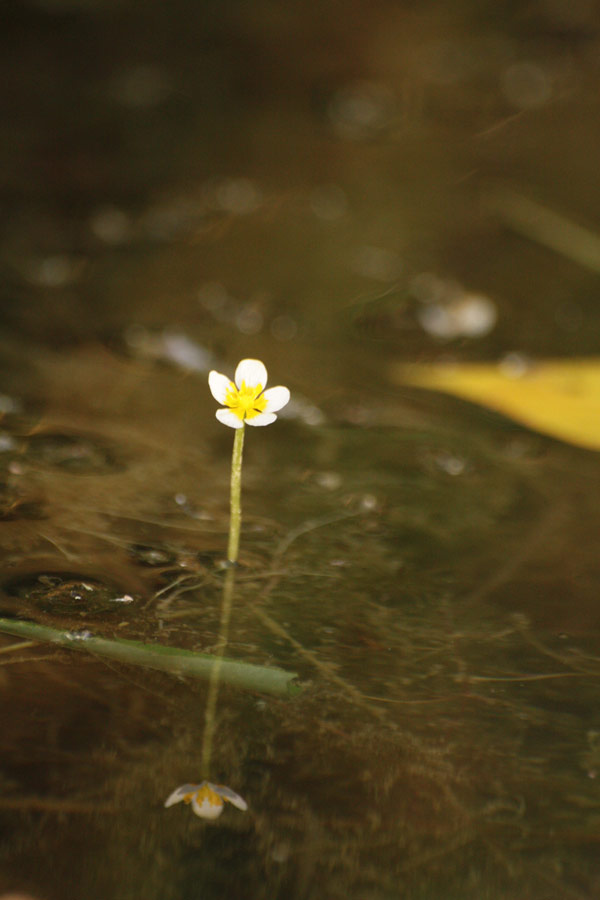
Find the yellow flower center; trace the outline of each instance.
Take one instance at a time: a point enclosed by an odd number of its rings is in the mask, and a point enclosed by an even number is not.
[[[258,415],[263,412],[266,406],[266,400],[263,393],[263,385],[247,386],[244,381],[239,389],[232,381],[230,383],[226,393],[225,403],[240,420],[250,419]]]
[[[194,797],[200,806],[205,800],[214,806],[220,806],[224,804],[220,796],[207,785],[203,785],[197,792],[186,794],[183,799],[186,804],[190,804]]]

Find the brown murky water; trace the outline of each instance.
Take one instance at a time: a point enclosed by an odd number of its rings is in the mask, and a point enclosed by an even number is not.
[[[13,6],[3,37],[3,309],[0,457],[1,614],[63,630],[210,651],[217,642],[232,432],[217,423],[205,376],[211,367],[230,372],[241,357],[263,358],[273,383],[288,384],[294,401],[271,429],[248,429],[244,469],[244,527],[228,656],[298,672],[305,690],[290,701],[221,688],[213,775],[248,799],[248,813],[229,808],[214,824],[162,803],[178,783],[198,780],[207,685],[61,648],[0,636],[0,892],[19,891],[39,900],[187,900],[193,898],[405,900],[588,900],[599,893],[600,755],[599,456],[535,434],[466,403],[395,386],[389,372],[398,359],[497,359],[508,353],[545,357],[599,352],[598,274],[505,227],[485,198],[500,185],[536,198],[574,220],[598,227],[598,22],[594,3],[468,4],[256,4],[131,3],[126,0],[31,0]]]

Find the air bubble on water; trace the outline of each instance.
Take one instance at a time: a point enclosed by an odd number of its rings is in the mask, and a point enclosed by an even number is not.
[[[141,109],[150,109],[162,103],[170,94],[172,87],[170,75],[162,68],[152,65],[137,65],[129,67],[118,73],[113,82],[113,95],[123,106]]]
[[[204,283],[199,289],[197,296],[198,302],[208,311],[217,315],[228,305],[231,299],[229,293],[226,288],[221,282],[214,281]]]
[[[426,303],[438,303],[443,301],[447,294],[448,290],[448,282],[434,273],[430,272],[422,272],[415,276],[411,281],[409,287],[410,292],[419,302]]]
[[[467,72],[468,64],[468,55],[465,47],[455,40],[435,39],[424,43],[416,49],[415,60],[416,66],[423,79],[433,84],[444,85],[454,85],[463,80]]]
[[[235,319],[235,324],[238,331],[246,335],[252,335],[257,334],[262,330],[264,320],[262,312],[253,305],[245,305],[238,313]]]
[[[174,501],[181,510],[187,515],[197,520],[206,521],[212,521],[212,516],[203,509],[194,507],[188,497],[182,493],[178,493],[174,495]]]
[[[182,233],[188,235],[200,226],[206,213],[205,203],[191,194],[186,194],[167,197],[150,205],[139,218],[138,223],[140,231],[151,240],[159,242],[169,242],[179,237]]]
[[[372,494],[364,494],[360,499],[360,507],[363,512],[372,512],[377,510],[379,506],[378,498]]]
[[[53,288],[65,287],[75,282],[82,274],[84,262],[64,254],[56,254],[32,260],[26,265],[24,273],[25,277],[30,283],[40,287]]]
[[[285,841],[274,844],[270,851],[270,856],[273,862],[280,864],[284,864],[288,862],[291,854],[291,848],[289,843]]]
[[[500,372],[504,375],[511,378],[517,379],[524,376],[531,368],[531,360],[524,354],[515,351],[511,351],[503,356],[498,365]]]
[[[440,302],[428,302],[421,305],[417,311],[417,317],[422,328],[431,336],[442,339],[453,339],[460,336],[472,338],[478,338],[486,335],[495,327],[497,320],[497,310],[493,301],[488,296],[464,292],[457,292],[456,296],[445,299]]]
[[[21,405],[19,401],[14,398],[4,394],[0,394],[0,415],[4,415],[17,413],[21,411]]]
[[[64,636],[67,640],[75,642],[78,641],[84,641],[88,640],[93,637],[93,633],[88,630],[76,630],[74,631],[66,632]]]
[[[206,181],[203,186],[203,199],[213,209],[234,215],[246,215],[255,211],[263,201],[262,190],[253,179],[243,177],[215,177]]]
[[[335,184],[325,184],[314,188],[309,197],[310,208],[316,217],[325,221],[334,221],[343,217],[348,212],[348,202],[346,194],[340,186]]]
[[[507,68],[502,77],[502,90],[505,97],[512,106],[518,109],[529,109],[542,106],[550,100],[552,95],[552,87],[549,75],[541,66],[527,61],[514,64]]]
[[[453,477],[459,476],[465,472],[467,465],[464,459],[448,453],[439,453],[434,459],[436,465],[440,470]]]
[[[332,471],[323,471],[315,474],[314,479],[316,484],[325,490],[332,491],[339,489],[342,483],[342,478],[340,473]]]
[[[389,282],[394,281],[399,277],[402,270],[402,261],[396,253],[386,248],[376,246],[366,245],[358,249],[351,266],[355,272],[364,277],[383,282]]]
[[[329,103],[327,112],[332,128],[341,139],[362,140],[373,137],[389,127],[395,115],[396,105],[394,96],[387,84],[365,81],[360,81],[347,84],[334,93]]]
[[[294,339],[298,332],[298,326],[296,321],[290,315],[282,314],[275,317],[270,324],[270,333],[277,341],[290,341]]]
[[[124,243],[131,238],[132,226],[130,218],[124,211],[112,206],[105,206],[97,209],[93,212],[89,222],[91,230],[95,236],[105,243],[111,245],[119,245]]]

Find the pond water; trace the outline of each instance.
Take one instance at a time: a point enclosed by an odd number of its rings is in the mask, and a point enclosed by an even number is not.
[[[1,618],[55,628],[81,651],[0,634],[0,896],[41,900],[190,900],[194,898],[372,900],[588,900],[600,892],[600,604],[599,457],[459,400],[397,384],[397,362],[586,356],[599,351],[598,272],[499,214],[497,196],[525,196],[592,230],[598,226],[599,32],[595,3],[540,0],[528,4],[347,2],[231,4],[118,0],[23,0],[11,6],[2,38],[3,319],[0,448]],[[249,806],[204,822],[183,805],[165,810],[164,801],[179,784],[199,781],[208,684],[81,650],[90,636],[210,652],[217,647],[229,518],[229,470],[233,432],[216,421],[206,375],[212,367],[230,374],[245,356],[265,360],[271,384],[288,384],[293,399],[271,428],[246,430],[242,536],[227,657],[296,673],[303,691],[290,699],[220,685],[210,778],[243,795]]]

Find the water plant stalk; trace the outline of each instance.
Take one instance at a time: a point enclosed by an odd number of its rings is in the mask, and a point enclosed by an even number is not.
[[[230,483],[230,527],[228,545],[228,560],[230,567],[234,567],[238,560],[241,524],[241,493],[242,465],[245,425],[235,431],[232,455],[232,461]]]
[[[235,571],[238,559],[242,513],[241,508],[241,487],[243,450],[245,425],[235,430],[232,457],[230,487],[230,525],[228,545],[228,564],[224,579],[218,640],[215,650],[215,664],[211,670],[206,704],[204,729],[201,758],[201,772],[203,778],[208,779],[209,775],[216,722],[216,712],[223,661],[228,639],[235,583]]]
[[[180,648],[128,640],[110,640],[85,632],[69,632],[25,620],[0,618],[0,632],[18,636],[34,642],[47,642],[73,650],[83,651],[129,664],[147,667],[186,677],[197,677],[209,680],[218,665],[220,681],[235,687],[281,697],[292,696],[300,692],[301,688],[296,681],[297,675],[275,667],[265,667]]]

